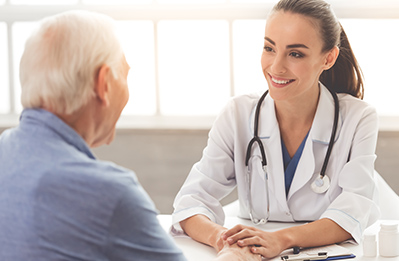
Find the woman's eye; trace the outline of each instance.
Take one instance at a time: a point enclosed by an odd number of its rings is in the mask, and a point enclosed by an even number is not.
[[[273,52],[273,49],[271,47],[265,46],[264,49],[266,52]]]
[[[291,56],[295,58],[301,58],[304,56],[300,53],[296,52],[291,52],[290,55]]]

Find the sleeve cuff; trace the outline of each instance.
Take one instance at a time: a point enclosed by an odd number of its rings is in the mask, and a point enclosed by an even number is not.
[[[211,220],[213,222],[218,223],[216,218],[213,212],[207,208],[205,207],[191,207],[193,208],[188,208],[177,211],[175,211],[172,215],[172,223],[171,234],[174,236],[185,234],[183,230],[180,225],[180,222],[186,219],[195,215],[200,214],[205,216]]]
[[[362,228],[361,223],[356,219],[347,213],[341,210],[337,209],[327,209],[320,218],[320,219],[324,218],[328,218],[336,223],[346,231],[351,234],[353,238],[357,243],[361,242],[363,230],[366,228]]]

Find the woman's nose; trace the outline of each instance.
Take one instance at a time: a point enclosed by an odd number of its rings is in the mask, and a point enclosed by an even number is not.
[[[276,55],[273,60],[273,61],[271,65],[271,72],[276,74],[280,74],[286,72],[285,60],[284,57],[280,56],[281,55]]]

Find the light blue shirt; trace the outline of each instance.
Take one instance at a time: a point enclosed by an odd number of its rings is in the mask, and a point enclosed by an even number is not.
[[[23,110],[19,127],[5,131],[0,137],[0,260],[9,261],[70,260],[122,260],[185,260],[184,256],[157,221],[157,213],[153,203],[138,182],[133,172],[109,162],[100,161],[96,159],[85,142],[75,131],[54,115],[47,111],[38,109]]]

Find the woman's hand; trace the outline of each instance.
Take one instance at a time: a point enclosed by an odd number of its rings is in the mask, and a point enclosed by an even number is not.
[[[286,249],[286,242],[284,242],[284,238],[277,232],[269,232],[263,231],[253,227],[241,225],[237,225],[231,229],[224,231],[221,236],[227,243],[231,245],[236,244],[241,247],[245,248],[249,248],[251,252],[255,254],[259,254],[266,258],[272,258],[280,254],[284,250]]]

